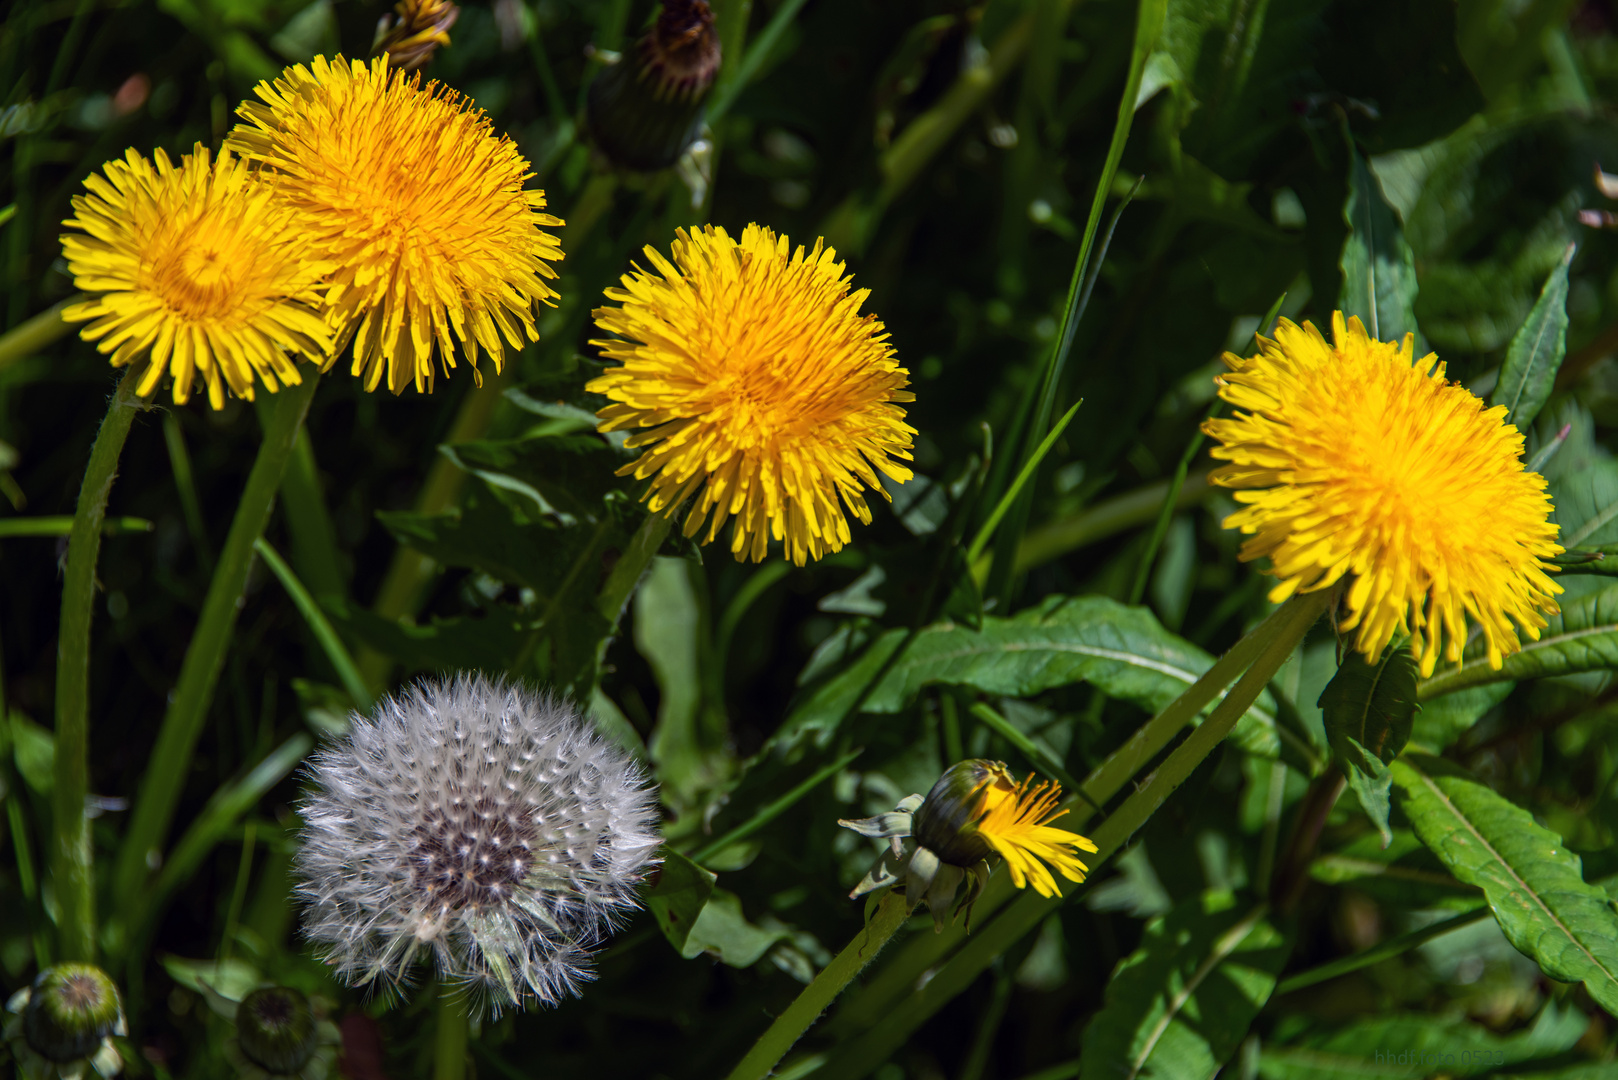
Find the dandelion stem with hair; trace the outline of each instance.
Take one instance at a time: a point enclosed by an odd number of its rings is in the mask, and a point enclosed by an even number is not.
[[[58,909],[59,947],[62,959],[89,962],[95,959],[96,935],[93,852],[88,814],[89,666],[96,569],[106,509],[122,449],[141,402],[134,391],[136,372],[132,367],[118,384],[95,441],[82,482],[68,547],[57,655],[55,752],[53,766],[54,835],[51,862]]]

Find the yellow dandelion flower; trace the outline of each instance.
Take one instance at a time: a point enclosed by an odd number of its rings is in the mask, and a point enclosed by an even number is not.
[[[1086,837],[1048,824],[1068,813],[1059,807],[1060,787],[1053,782],[1034,783],[1032,773],[1019,784],[1013,784],[1003,765],[983,786],[981,817],[975,825],[976,832],[1004,859],[1014,885],[1021,889],[1031,884],[1037,893],[1048,898],[1059,896],[1059,888],[1045,863],[1049,863],[1071,882],[1083,882],[1088,866],[1077,857],[1077,851],[1096,852],[1098,847]]]
[[[488,117],[436,82],[421,87],[420,77],[391,71],[384,56],[367,63],[317,57],[309,67],[291,66],[278,79],[255,88],[261,102],[245,102],[227,146],[265,168],[265,181],[298,215],[300,236],[314,252],[334,263],[328,295],[329,314],[341,341],[354,335],[352,372],[372,391],[384,381],[397,394],[413,382],[419,392],[433,388],[435,351],[446,373],[455,366],[453,330],[476,377],[480,348],[502,369],[505,345],[517,350],[539,337],[534,316],[538,303],[554,304],[552,262],[563,257],[557,239],[545,230],[564,224],[546,213],[544,192],[522,189],[530,168],[509,138],[494,136]]]
[[[223,151],[215,161],[201,144],[175,168],[161,148],[151,161],[131,150],[85,180],[88,193],[71,199],[75,214],[62,224],[82,231],[62,234],[64,252],[77,286],[92,297],[62,310],[63,320],[90,322],[80,332],[117,366],[144,365],[136,385],[140,395],[151,396],[165,373],[171,374],[173,401],[185,404],[199,375],[215,409],[223,407],[226,388],[239,397],[253,399],[255,373],[270,391],[302,381],[294,358],[323,362],[331,349],[331,337],[319,312],[325,264],[311,257],[289,233],[288,219],[240,160]]]
[[[637,268],[605,296],[620,305],[595,310],[596,324],[618,339],[593,341],[607,358],[621,362],[587,386],[615,402],[599,411],[602,431],[639,428],[626,445],[649,449],[620,473],[652,481],[647,502],[654,512],[672,508],[697,493],[683,528],[693,538],[708,521],[705,544],[734,516],[731,549],[738,559],[762,560],[771,537],[785,542],[787,555],[798,565],[841,549],[851,538],[844,505],[864,524],[872,520],[861,483],[889,498],[875,473],[906,482],[912,472],[892,459],[910,460],[913,433],[899,404],[915,400],[879,320],[858,312],[869,290],[854,291],[835,252],[818,241],[808,253],[767,228],[749,224],[738,241],[716,226],[678,234],[670,261],[649,245],[644,251],[656,273]]]
[[[1536,641],[1562,589],[1545,574],[1545,560],[1561,552],[1543,477],[1526,471],[1520,459],[1525,440],[1515,427],[1502,422],[1506,407],[1488,408],[1462,385],[1445,381],[1445,367],[1433,353],[1413,363],[1413,336],[1396,343],[1371,340],[1359,320],[1333,314],[1333,346],[1311,325],[1282,320],[1274,341],[1260,338],[1261,352],[1250,360],[1226,353],[1220,395],[1240,410],[1233,419],[1209,420],[1203,430],[1222,444],[1211,455],[1226,462],[1209,476],[1247,506],[1223,522],[1250,535],[1240,554],[1245,561],[1267,556],[1280,583],[1269,593],[1273,602],[1350,578],[1341,629],[1358,629],[1355,648],[1375,659],[1397,633],[1408,635],[1424,676],[1431,674],[1441,653],[1453,663],[1461,660],[1468,614],[1481,625],[1492,668],[1519,648],[1519,632]]]

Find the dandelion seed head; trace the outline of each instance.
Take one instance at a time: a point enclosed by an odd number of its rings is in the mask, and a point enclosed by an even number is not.
[[[350,735],[316,755],[311,770],[317,789],[302,805],[305,827],[297,865],[307,933],[346,982],[390,988],[406,984],[416,961],[431,954],[441,978],[462,982],[488,1011],[559,1001],[591,977],[588,952],[637,905],[636,889],[658,846],[654,793],[632,759],[591,732],[570,708],[556,699],[478,676],[462,675],[448,681],[426,681],[380,704],[369,718],[355,718]]]

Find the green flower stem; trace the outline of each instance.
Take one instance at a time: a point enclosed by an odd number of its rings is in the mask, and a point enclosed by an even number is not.
[[[70,332],[73,326],[61,319],[61,312],[70,305],[81,302],[87,298],[84,294],[77,294],[18,325],[0,337],[0,371],[27,356],[36,354]]]
[[[72,523],[64,581],[58,648],[56,699],[56,737],[53,784],[54,834],[51,863],[58,909],[59,947],[62,960],[92,962],[95,958],[94,870],[90,823],[84,809],[88,792],[89,682],[90,641],[95,589],[95,573],[108,498],[116,475],[118,461],[134,417],[143,405],[135,391],[135,370],[132,366],[121,379],[92,447]]]
[[[437,1006],[437,1028],[434,1046],[434,1080],[465,1080],[470,1028],[464,991],[458,992],[449,984],[440,982],[438,987]]]
[[[1266,621],[1274,627],[1248,671],[1209,717],[1149,776],[1145,783],[1090,835],[1099,850],[1089,861],[1092,870],[1120,849],[1228,734],[1327,607],[1336,590],[1323,590],[1293,598]],[[1048,899],[1026,890],[1006,910],[972,935],[920,990],[910,994],[882,1016],[880,1023],[842,1045],[826,1064],[823,1074],[843,1080],[857,1080],[875,1069],[925,1021],[974,981],[997,957],[1038,926],[1067,896]]]
[[[1195,683],[1142,727],[1088,776],[1076,790],[1078,798],[1069,801],[1064,827],[1079,831],[1094,814],[1094,808],[1113,798],[1185,725],[1259,655],[1280,629],[1283,607],[1243,637]],[[867,982],[864,990],[846,1005],[828,1025],[828,1033],[840,1039],[869,1026],[873,1018],[882,1016],[910,991],[922,973],[935,968],[964,941],[965,935],[959,926],[950,926],[942,934],[920,935],[905,946],[898,956]],[[984,924],[1013,897],[1013,889],[1005,875],[995,875],[974,908],[978,923]]]
[[[632,594],[649,567],[652,559],[669,533],[675,508],[671,507],[662,512],[648,514],[632,538],[627,550],[622,554],[610,573],[598,596],[597,610],[615,627],[618,623]]]
[[[275,409],[265,428],[263,442],[245,484],[238,507],[216,567],[151,756],[152,768],[146,770],[119,855],[114,882],[116,895],[129,896],[141,890],[150,872],[158,865],[189,767],[226,654],[254,553],[254,545],[268,521],[293,447],[320,379],[318,371],[306,370],[302,384],[284,387],[275,397]]]
[[[746,1056],[730,1073],[728,1080],[760,1080],[768,1075],[808,1028],[837,997],[854,977],[872,961],[908,917],[908,908],[903,897],[890,892],[882,899],[871,921],[810,983],[764,1033]]]
[[[1487,918],[1492,913],[1489,905],[1482,905],[1420,929],[1403,934],[1355,954],[1294,975],[1280,982],[1274,993],[1278,996],[1344,975],[1401,954],[1440,936]]]
[[[45,516],[9,518],[0,519],[0,538],[68,536],[72,533],[75,519],[72,515],[49,515]],[[155,526],[150,520],[134,517],[113,517],[102,519],[100,532],[105,536],[136,532],[152,532]]]

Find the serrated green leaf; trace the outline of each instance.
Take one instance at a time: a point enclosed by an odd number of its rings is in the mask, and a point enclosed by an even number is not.
[[[1265,918],[1266,908],[1242,904],[1229,892],[1209,892],[1190,899],[1147,924],[1140,948],[1119,964],[1108,983],[1104,1007],[1091,1021],[1084,1035],[1080,1074],[1090,1080],[1130,1080],[1143,1075],[1165,1080],[1210,1080],[1236,1050],[1253,1020],[1269,998],[1291,949],[1287,941]]]
[[[1553,979],[1584,983],[1593,998],[1609,1011],[1618,1012],[1618,918],[1605,891],[1584,881],[1580,858],[1567,850],[1560,837],[1539,825],[1531,815],[1441,759],[1412,754],[1392,764],[1394,779],[1404,793],[1402,805],[1420,838],[1459,879],[1482,888],[1508,940]]]
[[[1351,231],[1343,246],[1341,261],[1343,284],[1338,305],[1345,316],[1359,316],[1367,331],[1378,341],[1401,341],[1406,333],[1417,333],[1416,356],[1425,354],[1425,343],[1418,331],[1415,314],[1417,286],[1413,251],[1404,236],[1402,225],[1357,149],[1350,145],[1351,160],[1348,197],[1343,211]]]
[[[490,440],[462,443],[440,448],[452,461],[483,479],[493,489],[531,514],[556,514],[568,525],[577,519],[594,520],[603,512],[604,495],[626,501],[616,470],[631,458],[596,434],[542,436],[511,440]]]
[[[1386,766],[1403,748],[1409,738],[1416,706],[1416,664],[1407,649],[1389,646],[1374,664],[1350,649],[1336,674],[1321,694],[1319,704],[1328,741],[1355,794],[1386,842],[1392,841],[1389,826],[1391,778]]]
[[[1548,1004],[1530,1028],[1504,1037],[1466,1020],[1442,1019],[1416,1015],[1395,1015],[1362,1021],[1334,1031],[1311,1033],[1282,1045],[1266,1044],[1259,1059],[1259,1075],[1265,1080],[1365,1080],[1378,1077],[1406,1078],[1439,1075],[1460,1077],[1484,1075],[1505,1066],[1549,1059],[1569,1049],[1588,1027],[1588,1019],[1576,1009],[1561,1009]]]
[[[1337,851],[1317,857],[1310,867],[1310,876],[1329,886],[1347,884],[1381,902],[1405,909],[1441,909],[1456,911],[1472,910],[1483,900],[1480,890],[1455,878],[1409,829],[1394,828],[1386,848],[1377,835],[1362,835]]]
[[[1560,613],[1551,616],[1538,641],[1525,641],[1520,651],[1504,658],[1502,669],[1493,671],[1484,656],[1470,656],[1460,666],[1439,671],[1419,684],[1418,695],[1422,701],[1474,686],[1505,680],[1522,681],[1618,667],[1618,583],[1595,592],[1562,600]]]
[[[687,807],[701,792],[713,787],[726,771],[728,734],[723,715],[704,701],[703,686],[707,634],[702,599],[694,579],[695,563],[667,556],[654,558],[651,568],[634,596],[633,635],[636,647],[651,667],[660,693],[656,723],[648,747],[665,800],[678,807]]]
[[[1011,618],[985,617],[981,631],[945,621],[919,631],[896,662],[893,658],[909,632],[895,629],[878,637],[852,664],[817,688],[793,711],[774,741],[788,746],[808,737],[825,746],[834,736],[840,721],[873,680],[877,680],[859,706],[867,713],[892,713],[903,709],[927,684],[944,683],[1012,697],[1024,697],[1083,681],[1154,713],[1168,704],[1212,666],[1213,657],[1163,628],[1149,610],[1094,596],[1072,598],[1055,596]],[[1273,700],[1266,691],[1237,725],[1233,737],[1250,751],[1273,757],[1279,752]]]
[[[1507,409],[1506,421],[1525,433],[1549,396],[1566,351],[1568,270],[1575,248],[1570,244],[1565,256],[1547,279],[1534,306],[1511,342],[1495,388],[1488,403],[1492,406],[1505,405]]]
[[[644,900],[669,942],[683,954],[688,940],[714,890],[716,875],[673,850],[665,849],[662,853],[663,860],[656,882],[644,893]]]
[[[332,597],[322,602],[333,621],[342,631],[415,671],[479,670],[504,671],[514,662],[530,629],[520,618],[499,609],[481,618],[435,618],[424,624],[410,624],[385,618]]]

